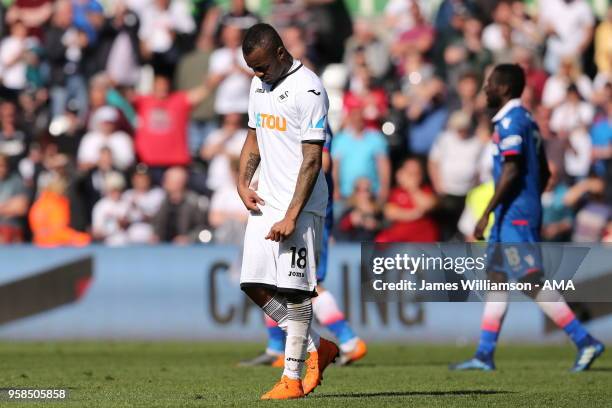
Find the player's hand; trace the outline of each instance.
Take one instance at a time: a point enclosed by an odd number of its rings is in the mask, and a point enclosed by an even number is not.
[[[278,242],[282,241],[288,237],[293,233],[295,229],[296,223],[293,219],[285,217],[280,221],[274,224],[265,238],[266,240],[270,240]]]
[[[484,240],[484,233],[487,227],[489,220],[489,214],[485,214],[478,222],[476,225],[474,232],[474,236],[476,240]]]
[[[259,197],[255,191],[250,188],[241,188],[239,185],[238,189],[238,193],[246,208],[250,211],[257,212],[261,212],[257,204],[264,205],[264,201]]]

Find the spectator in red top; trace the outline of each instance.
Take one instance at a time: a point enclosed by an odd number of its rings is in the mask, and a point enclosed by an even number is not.
[[[204,84],[187,91],[171,92],[169,78],[157,74],[154,80],[153,91],[151,95],[136,96],[133,101],[138,117],[135,139],[136,151],[141,161],[150,167],[163,169],[173,166],[184,166],[189,164],[191,159],[189,154],[187,133],[191,108],[196,105],[209,94],[208,87]]]
[[[381,232],[376,238],[376,242],[436,242],[439,238],[438,227],[428,213],[436,206],[436,198],[431,188],[424,185],[423,167],[420,161],[414,158],[407,158],[396,173],[397,187],[392,190],[388,201],[384,209],[385,218],[391,222],[391,226]]]
[[[355,73],[350,80],[349,86],[349,90],[345,93],[343,103],[345,112],[349,112],[357,108],[362,109],[366,128],[371,128],[379,130],[382,124],[382,121],[388,113],[388,107],[387,96],[383,88],[373,86],[371,73],[367,67],[362,66],[355,69]]]

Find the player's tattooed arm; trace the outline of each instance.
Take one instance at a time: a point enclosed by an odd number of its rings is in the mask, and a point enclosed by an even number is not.
[[[322,161],[323,143],[310,143],[304,142],[302,145],[303,161],[299,171],[296,185],[293,196],[284,218],[280,221],[274,224],[265,238],[271,240],[279,242],[282,241],[294,232],[298,216],[301,212],[309,198],[312,192],[322,166]]]
[[[259,154],[251,152],[248,158],[244,175],[244,180],[245,184],[250,184],[260,162],[260,158]]]
[[[303,161],[299,171],[295,190],[287,211],[286,217],[296,220],[309,198],[314,188],[317,178],[322,167],[323,144],[319,143],[302,143]]]
[[[261,160],[255,129],[249,129],[247,135],[245,142],[241,151],[239,162],[238,183],[237,189],[240,197],[249,211],[259,211],[258,204],[264,205],[263,201],[250,186],[251,182]]]

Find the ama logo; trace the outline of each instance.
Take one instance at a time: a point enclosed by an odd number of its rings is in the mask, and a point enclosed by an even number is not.
[[[256,127],[268,129],[281,131],[283,132],[287,130],[287,126],[286,119],[283,117],[269,114],[261,113],[256,113]]]

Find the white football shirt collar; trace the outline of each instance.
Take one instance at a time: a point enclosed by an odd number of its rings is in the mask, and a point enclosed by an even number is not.
[[[516,98],[508,101],[497,113],[493,118],[492,120],[493,122],[497,122],[501,120],[508,112],[516,107],[517,107],[521,106],[521,102],[520,98]]]

